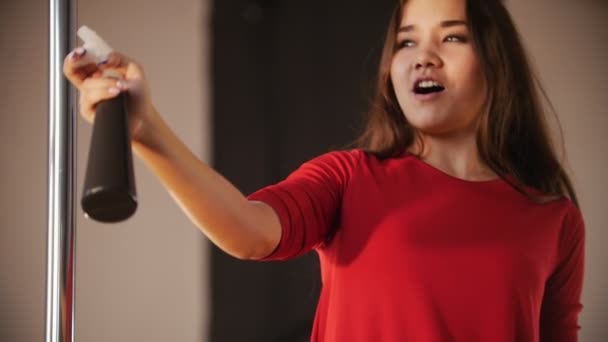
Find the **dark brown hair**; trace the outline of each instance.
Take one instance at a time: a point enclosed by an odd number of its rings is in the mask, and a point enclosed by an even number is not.
[[[531,67],[520,37],[508,12],[500,0],[466,0],[467,22],[488,88],[488,97],[477,135],[477,144],[480,157],[492,170],[516,189],[539,203],[551,198],[566,196],[578,206],[577,198],[571,182],[556,155],[550,136],[541,99],[541,93],[551,108],[550,103]],[[421,143],[414,128],[407,120],[397,100],[390,76],[391,61],[396,50],[396,38],[406,0],[401,0],[392,16],[382,53],[376,89],[365,129],[354,144],[381,159],[399,156],[414,143]],[[532,195],[527,187],[540,191],[542,195]]]

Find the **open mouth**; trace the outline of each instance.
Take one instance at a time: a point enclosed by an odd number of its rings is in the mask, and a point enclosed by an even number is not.
[[[433,80],[422,80],[416,82],[413,90],[415,94],[418,94],[423,95],[441,92],[445,90],[445,87]]]

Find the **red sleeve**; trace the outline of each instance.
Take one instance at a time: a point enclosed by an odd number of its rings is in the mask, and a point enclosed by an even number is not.
[[[583,307],[581,299],[584,271],[585,245],[585,226],[579,210],[573,207],[572,213],[566,218],[562,235],[560,240],[559,263],[547,282],[543,299],[540,324],[541,342],[578,342],[578,332],[580,328],[578,317]]]
[[[351,171],[360,157],[361,150],[337,151],[324,154],[303,164],[283,181],[259,190],[248,196],[249,200],[261,201],[271,206],[277,214],[280,220],[282,231],[281,239],[276,249],[269,255],[261,260],[284,260],[299,256],[321,245],[325,239],[336,226],[344,189],[350,178]]]

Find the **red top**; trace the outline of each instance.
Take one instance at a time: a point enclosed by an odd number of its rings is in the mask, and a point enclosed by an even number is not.
[[[340,342],[403,341],[442,342],[446,341],[547,342],[577,341],[578,316],[583,307],[580,301],[583,276],[585,228],[580,211],[566,198],[546,204],[536,204],[500,179],[480,182],[467,181],[450,176],[410,154],[382,161],[360,150],[328,153],[305,163],[285,180],[254,193],[248,198],[266,202],[276,210],[282,224],[282,236],[278,248],[265,260],[282,260],[295,257],[314,249],[319,253],[323,284],[310,341]]]

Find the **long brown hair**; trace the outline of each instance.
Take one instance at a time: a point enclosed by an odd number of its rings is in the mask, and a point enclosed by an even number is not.
[[[549,198],[566,196],[578,206],[578,201],[570,179],[558,159],[550,136],[541,99],[541,93],[551,108],[550,103],[531,67],[520,37],[508,12],[500,0],[466,0],[467,22],[488,88],[488,97],[477,135],[477,144],[480,157],[493,171],[519,191],[538,202],[544,202]],[[355,142],[355,146],[359,147],[381,159],[398,156],[414,143],[421,143],[415,129],[407,120],[397,100],[390,76],[391,61],[396,50],[396,38],[406,0],[400,1],[392,16],[381,57],[376,90],[368,116],[368,120],[363,132]],[[532,195],[525,187],[540,191],[543,196]]]

